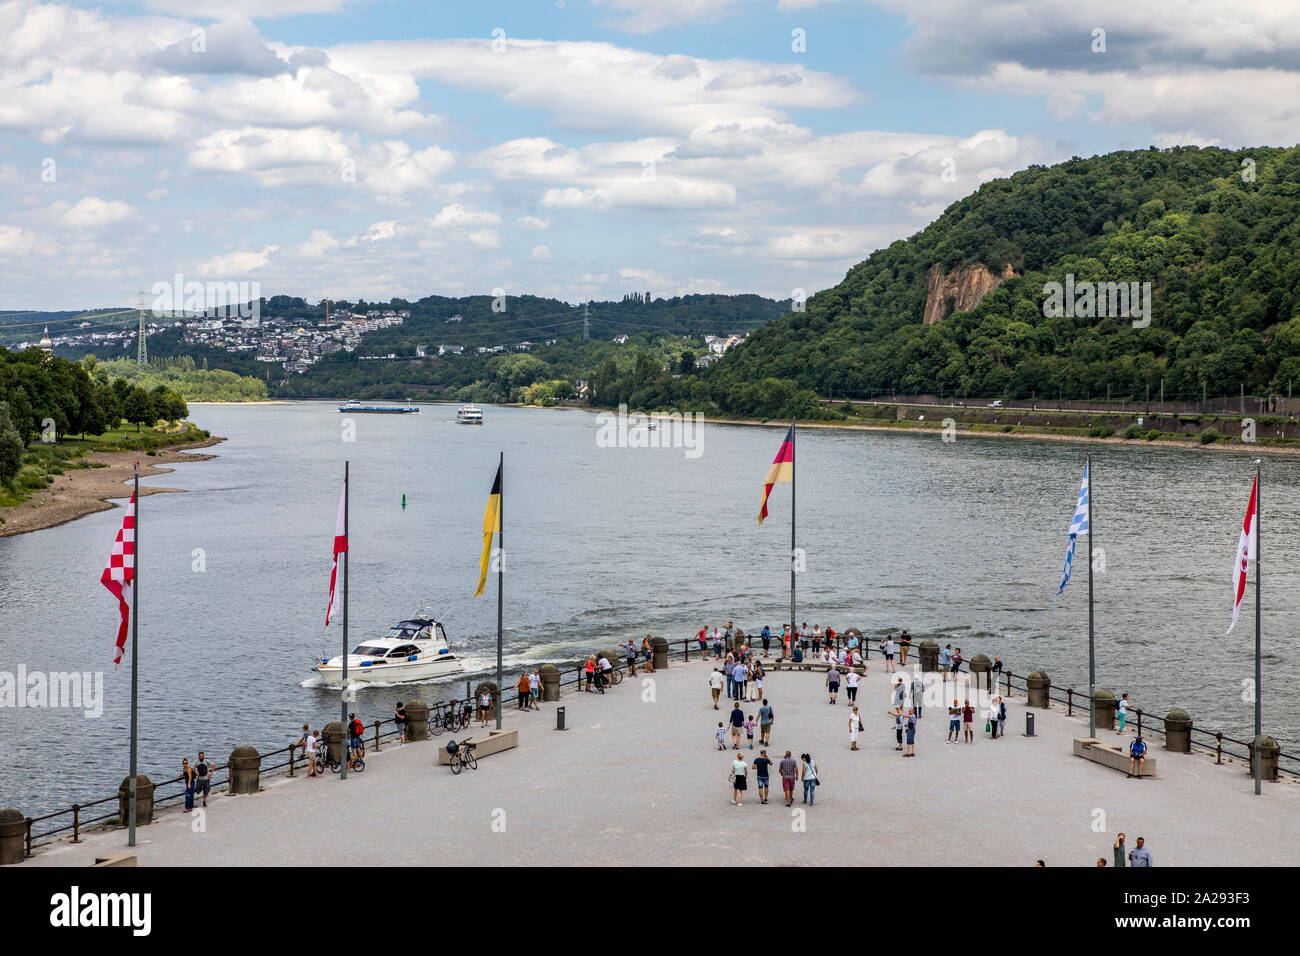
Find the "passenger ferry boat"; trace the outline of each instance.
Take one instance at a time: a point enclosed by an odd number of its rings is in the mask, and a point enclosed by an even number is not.
[[[394,414],[419,413],[419,406],[413,406],[408,398],[405,406],[379,405],[365,404],[358,400],[350,400],[338,406],[338,412]]]
[[[432,678],[463,673],[462,661],[450,649],[443,625],[431,617],[421,616],[395,624],[385,636],[364,640],[353,649],[347,660],[349,681],[397,683],[421,681]],[[326,686],[340,687],[342,679],[342,654],[331,658],[317,657],[314,668]]]
[[[458,409],[456,417],[456,421],[460,424],[479,425],[483,424],[483,413],[480,408],[472,404],[466,404]]]

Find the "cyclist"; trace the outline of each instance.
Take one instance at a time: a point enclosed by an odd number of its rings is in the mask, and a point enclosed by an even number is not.
[[[358,758],[363,750],[362,737],[364,730],[362,723],[354,713],[350,713],[348,726],[349,734],[350,759],[354,760]]]

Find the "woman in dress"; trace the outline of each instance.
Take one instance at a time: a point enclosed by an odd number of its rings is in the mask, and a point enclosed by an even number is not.
[[[731,765],[731,773],[733,790],[732,803],[738,805],[743,805],[743,796],[747,788],[747,766],[742,754],[737,753]]]

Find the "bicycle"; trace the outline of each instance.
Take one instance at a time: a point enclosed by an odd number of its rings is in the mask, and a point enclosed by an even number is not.
[[[453,775],[458,775],[464,768],[477,769],[477,762],[473,753],[474,745],[468,737],[464,740],[459,742],[453,740],[446,746],[450,759],[450,767]]]
[[[359,773],[363,772],[365,768],[364,755],[364,742],[359,749],[355,757],[349,755],[347,766],[349,771]],[[339,773],[341,769],[341,763],[337,760],[331,760],[327,753],[325,761],[330,770],[335,773]]]
[[[445,730],[455,733],[465,729],[469,726],[471,715],[468,707],[460,707],[454,704],[446,712],[438,716],[432,723],[432,728],[435,735],[441,735]]]

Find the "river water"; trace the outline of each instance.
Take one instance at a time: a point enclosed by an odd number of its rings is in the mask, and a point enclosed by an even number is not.
[[[341,627],[323,628],[335,517],[345,460],[352,462],[350,627],[353,642],[430,605],[476,674],[495,667],[496,580],[475,600],[483,509],[500,452],[505,453],[505,656],[508,685],[524,663],[571,662],[591,650],[649,632],[679,640],[705,624],[778,627],[788,616],[790,488],[776,486],[765,525],[755,523],[764,478],[785,428],[701,425],[696,448],[603,447],[598,416],[582,411],[488,407],[484,427],[457,426],[451,405],[426,405],[418,416],[355,415],[355,441],[345,441],[345,418],[329,403],[191,407],[195,423],[229,439],[212,449],[218,457],[147,481],[188,493],[145,497],[140,508],[140,766],[156,781],[179,773],[181,757],[202,749],[223,759],[240,743],[271,751],[297,738],[301,724],[338,719],[338,694],[318,687],[310,669],[315,653],[340,651]],[[1001,659],[1017,674],[1044,668],[1058,687],[1087,688],[1087,560],[1082,539],[1071,585],[1056,595],[1085,454],[1093,453],[1097,683],[1155,713],[1180,705],[1204,728],[1247,740],[1253,731],[1253,587],[1230,637],[1230,574],[1252,474],[1251,456],[1154,447],[975,438],[807,428],[798,437],[798,542],[807,555],[799,580],[798,620],[879,634],[899,628]],[[131,658],[115,673],[110,659],[118,609],[98,580],[123,513],[115,508],[63,526],[0,541],[0,672],[102,671],[103,716],[52,708],[0,709],[0,803],[33,815],[111,794],[126,772]],[[1293,751],[1300,736],[1293,629],[1299,602],[1300,460],[1266,457],[1263,497],[1265,727]],[[430,703],[465,691],[463,678],[419,687],[364,687],[351,707],[366,721],[391,715],[394,700],[418,696]]]

